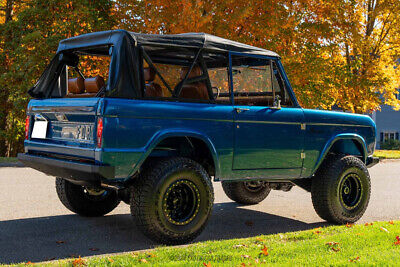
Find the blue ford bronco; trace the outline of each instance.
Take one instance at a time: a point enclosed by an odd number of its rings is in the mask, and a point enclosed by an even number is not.
[[[214,198],[212,180],[222,182],[223,190],[230,199],[244,205],[255,204],[265,199],[272,189],[287,191],[296,185],[310,192],[315,210],[322,219],[336,224],[353,223],[363,215],[369,202],[371,186],[367,168],[379,162],[372,156],[375,146],[376,129],[373,120],[367,116],[338,112],[303,109],[297,101],[278,55],[270,51],[202,33],[167,35],[141,34],[120,30],[86,34],[61,41],[56,54],[38,81],[28,92],[33,98],[27,107],[25,152],[17,156],[25,165],[56,177],[56,190],[59,198],[66,208],[83,216],[101,216],[112,211],[122,201],[130,205],[132,215],[137,225],[149,238],[164,244],[179,244],[192,241],[202,232],[210,216]]]

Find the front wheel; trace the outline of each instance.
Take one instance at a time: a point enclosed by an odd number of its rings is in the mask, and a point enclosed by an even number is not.
[[[248,205],[257,204],[265,199],[269,194],[271,190],[267,182],[261,181],[236,181],[238,182],[222,181],[222,187],[226,195],[232,200],[240,204]]]
[[[365,212],[369,202],[371,190],[370,177],[366,166],[361,160],[353,156],[345,156],[333,155],[328,157],[322,165],[313,179],[311,188],[312,200],[315,209],[318,215],[326,221],[338,224],[353,223],[359,220]]]
[[[193,160],[186,158],[177,157],[164,159],[152,162],[151,167],[144,171],[142,175],[136,178],[137,179],[132,186],[131,205],[131,213],[137,225],[147,237],[164,244],[181,244],[189,242],[196,238],[203,230],[210,216],[214,199],[213,190],[210,178],[208,174],[202,166]]]
[[[60,178],[56,178],[56,188],[57,194],[59,198],[63,205],[71,211],[78,214],[83,216],[94,217],[105,215],[115,209],[119,205],[120,201],[115,191],[111,191],[103,189],[98,189],[85,187],[78,185],[76,185],[64,179]]]

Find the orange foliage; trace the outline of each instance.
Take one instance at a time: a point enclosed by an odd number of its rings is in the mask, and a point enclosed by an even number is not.
[[[119,27],[143,33],[160,33],[169,34],[187,32],[204,32],[275,51],[281,55],[299,101],[304,107],[329,109],[335,104],[346,110],[360,113],[378,109],[383,102],[400,109],[400,102],[395,99],[396,88],[400,83],[398,70],[393,68],[399,52],[400,30],[400,2],[395,0],[372,1],[374,0],[336,1],[312,0],[224,0],[191,0],[173,1],[155,0],[137,1],[119,0],[114,13],[119,17]]]

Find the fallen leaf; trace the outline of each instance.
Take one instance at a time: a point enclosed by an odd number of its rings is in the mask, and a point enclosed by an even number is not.
[[[247,265],[245,263],[241,263],[241,265],[239,266],[245,267]]]
[[[64,244],[66,242],[64,241],[56,241],[57,244]]]
[[[337,242],[332,241],[332,242],[325,243],[327,244],[325,245],[334,246],[339,245],[339,243]]]
[[[108,260],[111,264],[112,263],[115,261],[111,258],[108,258]]]
[[[250,258],[250,256],[248,255],[241,255],[241,257],[246,258]]]
[[[313,234],[321,234],[322,233],[321,228],[322,227],[317,227],[319,228],[315,228],[313,232]]]
[[[347,223],[346,226],[348,228],[350,228],[354,226],[354,224]]]
[[[97,248],[89,248],[90,251],[99,251],[99,249]]]
[[[253,226],[254,225],[253,221],[246,221],[245,224],[247,226]]]
[[[351,262],[355,262],[359,260],[361,258],[358,256],[356,257],[348,260]]]
[[[267,256],[269,255],[268,250],[268,248],[264,245],[265,246],[261,249],[262,251],[260,254]]]
[[[372,226],[374,224],[372,223],[365,223],[365,226]]]
[[[210,262],[206,263],[203,262],[203,265],[206,267],[211,267],[211,266]]]
[[[380,230],[385,232],[389,233],[389,232],[386,228],[382,227],[380,227]]]
[[[328,245],[332,251],[336,252],[340,251],[339,243],[337,242],[332,241],[325,244]]]
[[[86,264],[85,260],[80,257],[76,259],[72,262],[73,267],[74,266],[81,266],[86,265]]]
[[[156,256],[156,255],[150,252],[146,255],[151,258],[157,257]]]
[[[264,240],[262,238],[256,237],[256,241],[263,242]]]
[[[392,225],[394,225],[394,221],[389,221],[388,223]]]
[[[398,236],[396,236],[396,242],[395,240],[394,245],[400,245],[400,237]]]
[[[24,264],[26,265],[32,265],[34,264],[30,261],[29,261]]]
[[[139,262],[145,263],[149,262],[145,259],[139,259]],[[209,266],[207,265],[206,265],[207,267]],[[204,264],[204,263],[203,262],[203,264]],[[211,266],[211,265],[210,264],[210,266]]]

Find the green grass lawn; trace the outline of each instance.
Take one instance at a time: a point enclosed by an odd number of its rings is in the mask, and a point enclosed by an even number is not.
[[[0,163],[14,163],[18,162],[18,159],[15,157],[0,157]]]
[[[400,159],[400,150],[376,150],[374,154],[375,157],[378,157],[382,159]]]
[[[148,252],[138,253],[132,252],[114,256],[100,256],[84,258],[62,260],[44,264],[40,263],[36,265],[73,266],[120,266],[139,265],[170,266],[243,266],[268,264],[269,265],[305,265],[309,266],[332,265],[372,264],[377,265],[398,265],[400,260],[400,221],[392,222],[379,222],[363,225],[332,226],[305,231],[254,237],[250,238],[202,242],[183,247],[160,247]]]

